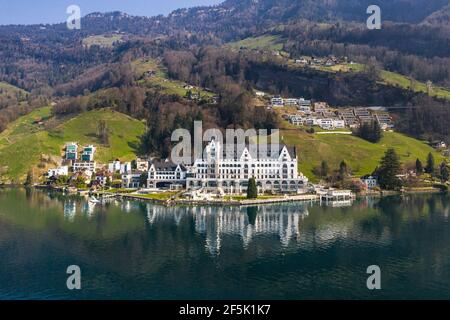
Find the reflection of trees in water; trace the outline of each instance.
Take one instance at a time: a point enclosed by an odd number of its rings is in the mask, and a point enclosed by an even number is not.
[[[427,195],[410,195],[396,196],[381,198],[376,206],[382,214],[389,217],[395,216],[407,216],[412,219],[425,218],[430,218],[436,215],[440,216],[448,207],[448,195],[443,195],[429,194]]]
[[[427,202],[429,209],[430,216],[433,216],[435,214],[436,210],[436,209],[438,205],[436,202],[436,197],[429,197],[431,198],[427,199]]]
[[[403,199],[399,196],[394,196],[392,197],[385,197],[381,198],[377,205],[377,207],[381,213],[380,218],[384,226],[389,226],[390,232],[394,235],[400,234],[403,217],[402,207]]]
[[[408,222],[403,225],[402,233],[403,237],[398,245],[399,247],[404,248],[414,253],[415,263],[414,267],[416,272],[422,272],[438,279],[444,273],[448,273],[449,263],[448,258],[449,254],[448,243],[450,243],[450,233],[448,221],[448,204],[449,199],[447,195],[414,195],[408,197],[404,207],[404,215],[408,217]],[[422,206],[416,204],[424,203]]]
[[[247,213],[249,224],[254,225],[255,225],[256,221],[256,220],[258,209],[257,207],[248,207],[247,209]]]
[[[27,200],[29,200],[30,201],[32,197],[33,191],[33,189],[28,187],[26,187],[25,190],[25,192]]]

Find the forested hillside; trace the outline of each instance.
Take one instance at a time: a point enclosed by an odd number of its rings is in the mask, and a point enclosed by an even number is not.
[[[71,116],[91,110],[108,107],[147,122],[147,132],[142,138],[142,149],[148,153],[167,153],[171,147],[168,140],[173,129],[182,126],[189,128],[193,120],[202,119],[207,126],[272,128],[279,126],[279,119],[270,111],[254,103],[254,89],[264,90],[270,93],[325,101],[334,106],[381,105],[395,108],[399,121],[398,129],[412,136],[428,139],[449,139],[450,135],[447,125],[450,116],[447,96],[450,85],[450,41],[446,16],[448,0],[380,0],[376,1],[342,0],[274,0],[246,1],[229,0],[217,6],[176,10],[167,16],[137,17],[118,12],[89,14],[82,18],[82,30],[68,30],[65,24],[21,26],[0,26],[0,84],[0,132],[16,119],[38,108],[51,104],[55,117]],[[362,68],[357,72],[292,67],[292,61],[304,56],[325,58],[334,56],[354,62]],[[368,16],[366,11],[368,4],[378,4],[382,9],[383,26],[381,30],[368,30],[365,24]],[[262,47],[257,42],[264,38]]]

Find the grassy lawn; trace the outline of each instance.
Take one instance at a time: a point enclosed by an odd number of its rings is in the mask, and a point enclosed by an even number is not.
[[[404,89],[410,89],[411,84],[409,78],[397,73],[387,71],[383,70],[381,73],[382,83],[391,85],[398,86]],[[433,86],[433,89],[430,96],[436,96],[436,97],[450,100],[450,91],[440,87]],[[420,92],[427,93],[427,88],[426,84],[418,81],[416,81],[414,85],[414,92]]]
[[[178,193],[176,192],[162,192],[164,193],[150,194],[134,194],[132,195],[143,199],[158,200],[169,200]]]
[[[133,193],[137,191],[137,189],[127,189],[115,188],[117,189],[111,188],[113,189],[105,190],[106,193],[119,193],[126,194]]]
[[[177,95],[183,97],[185,97],[188,91],[187,89],[184,89],[185,84],[181,81],[170,79],[167,74],[167,70],[153,59],[143,59],[139,59],[132,62],[132,66],[136,76],[140,77],[144,75],[144,73],[151,70],[155,72],[155,76],[148,76],[138,82],[142,85],[145,85],[149,87],[155,87],[161,89],[165,93],[171,95]],[[214,96],[214,93],[209,92],[197,87],[190,90],[194,93],[200,93],[201,97],[205,97],[210,98]]]
[[[92,45],[97,45],[101,47],[112,48],[114,44],[114,43],[119,42],[124,38],[120,35],[97,35],[95,36],[90,36],[82,40],[83,45],[89,47],[94,46]]]
[[[17,87],[5,82],[0,82],[0,93],[3,95],[14,95],[18,94],[23,97],[25,97],[28,92],[18,87]]]
[[[43,130],[43,126],[37,122],[43,121],[51,117],[51,106],[41,108],[37,109],[26,115],[19,118],[8,125],[7,129],[0,134],[0,146],[8,145],[29,135]]]
[[[247,49],[256,49],[276,51],[280,51],[283,49],[283,45],[284,41],[279,36],[273,35],[263,35],[265,36],[253,37],[247,38],[240,41],[230,43],[226,45],[234,49],[246,48]]]
[[[156,76],[159,77],[167,77],[167,73],[166,72],[154,59],[148,58],[142,58],[144,59],[139,59],[132,61],[131,65],[132,65],[133,70],[137,76],[141,76],[146,72],[152,70],[156,72]]]
[[[309,67],[322,71],[334,73],[343,72],[359,72],[363,71],[365,65],[354,63],[355,64],[343,63],[342,64],[338,64],[333,66],[329,66],[313,65]]]
[[[245,200],[248,198],[244,195],[242,196],[225,196],[222,198],[226,201],[240,201]]]
[[[123,160],[132,160],[136,155],[140,137],[145,131],[145,124],[126,115],[107,109],[95,110],[84,113],[61,124],[48,132],[42,127],[37,127],[31,124],[34,118],[50,115],[47,107],[35,111],[28,115],[20,118],[9,126],[7,130],[0,135],[0,167],[6,167],[6,173],[1,174],[4,178],[23,181],[29,169],[39,164],[42,155],[61,156],[66,142],[76,141],[82,144],[94,144],[98,147],[96,155],[96,161],[104,163],[116,158]],[[109,132],[109,146],[101,146],[96,136],[97,124],[99,119],[106,120]]]
[[[76,141],[82,144],[94,144],[98,147],[96,155],[97,162],[107,162],[116,158],[126,161],[132,160],[136,155],[137,149],[140,142],[139,138],[145,131],[145,124],[124,114],[107,109],[101,109],[84,113],[70,120],[49,133],[56,141],[62,142],[62,146],[69,141]],[[96,136],[98,120],[106,121],[109,132],[109,146],[101,146]]]
[[[319,180],[313,173],[313,169],[321,164],[322,160],[327,160],[330,169],[334,170],[338,168],[340,162],[344,160],[348,163],[352,170],[354,175],[359,176],[372,173],[379,163],[385,152],[389,147],[393,147],[399,155],[403,163],[413,163],[419,157],[424,164],[429,151],[433,153],[437,163],[443,159],[442,155],[437,152],[425,143],[399,133],[391,132],[385,132],[382,140],[376,145],[354,136],[346,135],[328,135],[308,134],[301,131],[285,130],[280,133],[285,143],[289,145],[295,145],[297,148],[297,153],[299,157],[299,169],[308,177],[313,181]]]
[[[404,89],[410,89],[411,82],[409,78],[400,74],[393,72],[382,70],[380,73],[380,79],[379,83],[387,85],[396,86],[400,87]],[[345,73],[350,72],[362,72],[364,69],[364,65],[356,63],[350,64],[343,63],[332,66],[323,66],[317,65],[307,66],[309,68],[326,72],[334,73],[343,72]],[[450,100],[450,90],[441,87],[433,86],[433,91],[432,89],[431,95],[436,97],[445,99]],[[417,92],[427,93],[427,87],[425,83],[419,81],[415,81],[414,87],[414,91]],[[305,66],[295,64],[293,60],[289,60],[289,66],[292,68],[304,68]]]

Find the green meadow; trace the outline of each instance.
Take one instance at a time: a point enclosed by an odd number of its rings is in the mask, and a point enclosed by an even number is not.
[[[150,59],[139,59],[132,62],[131,64],[134,72],[137,77],[140,77],[144,75],[144,73],[151,70],[156,73],[152,76],[144,76],[144,79],[138,81],[140,85],[145,85],[145,86],[159,89],[166,94],[171,95],[177,95],[181,97],[185,97],[189,90],[184,88],[185,84],[184,82],[172,79],[169,78],[166,68],[160,65],[156,60],[148,58]],[[199,93],[201,97],[205,97],[210,98],[214,96],[214,93],[206,91],[198,87],[194,87],[191,91],[193,93]]]
[[[299,159],[299,168],[305,175],[314,181],[318,180],[314,173],[314,168],[319,166],[324,159],[327,162],[331,170],[336,170],[342,160],[346,161],[355,176],[361,176],[372,173],[379,163],[385,152],[390,147],[394,148],[400,157],[403,164],[415,163],[417,158],[421,159],[424,164],[427,156],[430,152],[434,154],[437,163],[443,159],[442,155],[437,152],[426,143],[396,132],[385,132],[381,141],[375,144],[371,143],[352,135],[332,134],[309,134],[299,130],[285,130],[280,133],[284,141],[287,145],[296,146]]]
[[[255,49],[266,50],[281,51],[283,48],[283,40],[279,36],[273,35],[262,35],[264,36],[246,38],[240,41],[229,43],[228,46],[234,49],[246,48],[247,49]]]
[[[87,37],[82,40],[83,45],[89,48],[90,47],[94,45],[96,45],[100,47],[111,48],[113,47],[115,43],[121,42],[123,37],[120,35],[98,35],[94,36],[91,36]]]
[[[104,163],[116,158],[123,160],[131,160],[136,156],[139,147],[140,137],[145,131],[145,123],[109,109],[103,109],[90,111],[64,121],[51,128],[45,127],[53,120],[50,107],[45,107],[34,111],[26,116],[20,118],[11,124],[0,136],[0,164],[2,180],[7,180],[15,182],[19,182],[24,180],[28,171],[39,164],[42,155],[51,156],[62,156],[65,143],[75,141],[83,145],[94,144],[98,147],[95,160]],[[109,146],[101,145],[97,137],[97,125],[100,120],[105,120],[109,133]]]

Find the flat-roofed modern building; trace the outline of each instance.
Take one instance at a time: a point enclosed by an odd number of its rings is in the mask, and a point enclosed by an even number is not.
[[[72,167],[74,172],[80,172],[88,170],[92,172],[95,172],[97,167],[96,164],[96,162],[92,161],[75,161]]]
[[[78,144],[74,142],[73,142],[66,144],[65,151],[65,159],[68,160],[73,161],[77,160],[78,156]]]
[[[299,99],[293,98],[287,98],[283,99],[283,105],[286,106],[298,106],[299,102]]]
[[[135,189],[137,189],[141,187],[142,177],[143,173],[138,171],[133,171],[122,174],[122,188]]]
[[[86,162],[92,162],[94,159],[94,155],[96,151],[96,147],[92,145],[91,145],[84,147],[80,160]]]
[[[283,98],[279,97],[275,97],[271,99],[271,106],[274,107],[282,107],[284,106],[284,102]]]

